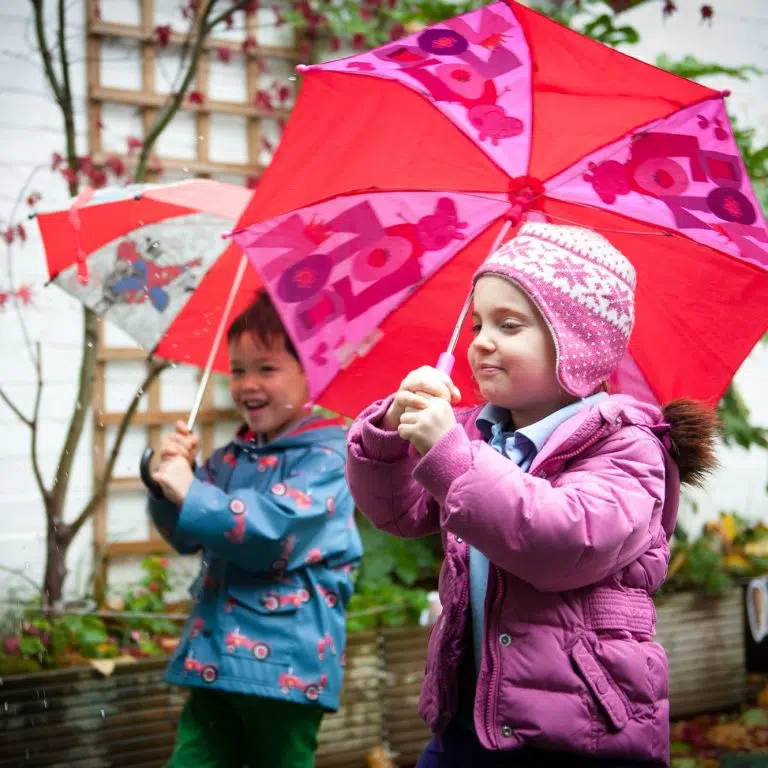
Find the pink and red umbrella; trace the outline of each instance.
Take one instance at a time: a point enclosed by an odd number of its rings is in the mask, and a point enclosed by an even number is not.
[[[630,258],[638,272],[637,319],[628,355],[615,383],[619,389],[662,402],[685,395],[715,403],[768,324],[768,230],[734,140],[721,93],[654,68],[571,31],[511,0],[448,20],[373,51],[306,68],[299,98],[277,153],[241,219],[235,239],[246,252],[278,306],[306,367],[315,399],[328,408],[351,415],[396,386],[409,369],[435,360],[445,347],[467,292],[471,275],[493,244],[526,217],[583,225],[601,232]],[[453,376],[468,398],[473,391],[467,364],[460,358]],[[459,346],[467,342],[468,330],[462,327]],[[613,297],[598,297],[608,311]]]

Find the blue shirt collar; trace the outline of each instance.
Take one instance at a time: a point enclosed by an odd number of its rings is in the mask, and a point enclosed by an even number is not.
[[[512,426],[510,412],[506,409],[487,403],[481,410],[476,419],[476,426],[486,440],[490,440],[494,436],[504,432],[521,436],[525,438],[534,446],[536,453],[540,452],[547,440],[560,425],[573,416],[586,405],[590,405],[606,397],[606,392],[599,392],[568,405],[552,413],[535,423],[519,429],[512,433],[508,432]]]

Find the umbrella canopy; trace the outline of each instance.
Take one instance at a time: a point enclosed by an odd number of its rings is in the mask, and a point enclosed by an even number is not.
[[[661,402],[684,395],[715,402],[768,324],[768,232],[734,139],[720,92],[666,73],[571,31],[511,0],[451,19],[370,52],[306,68],[299,98],[277,153],[241,219],[236,237],[272,294],[309,373],[313,394],[327,407],[350,415],[395,387],[410,368],[435,361],[448,339],[474,272],[504,228],[531,217],[595,228],[629,257],[637,271],[636,326],[616,384],[621,390]],[[474,387],[462,355],[453,377],[469,400]],[[468,341],[469,329],[463,329],[459,349]]]
[[[243,255],[238,246],[222,236],[231,230],[252,195],[243,187],[200,179],[171,184],[133,186],[100,190],[77,200],[71,208],[37,216],[52,282],[126,332],[141,346],[161,358],[203,367],[209,356],[234,283],[239,273],[240,282],[228,314],[234,316],[247,305],[262,282],[252,269],[243,269]],[[216,361],[218,370],[227,370],[226,349],[219,349]]]

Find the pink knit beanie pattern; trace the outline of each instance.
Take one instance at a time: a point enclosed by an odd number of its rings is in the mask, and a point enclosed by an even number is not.
[[[614,372],[626,351],[634,320],[635,269],[627,258],[602,236],[589,229],[538,222],[528,222],[523,225],[516,236],[490,255],[473,276],[473,284],[484,275],[494,274],[508,279],[519,286],[534,302],[550,327],[557,352],[557,373],[560,384],[569,393],[581,397],[591,394]]]

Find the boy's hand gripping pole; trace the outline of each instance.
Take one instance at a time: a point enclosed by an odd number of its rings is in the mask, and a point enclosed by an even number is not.
[[[216,357],[222,341],[236,296],[242,282],[248,262],[247,257],[243,254],[229,292],[225,305],[199,385],[195,399],[187,420],[187,428],[191,431],[195,424],[210,377]],[[140,478],[149,491],[156,498],[161,500],[164,496],[161,486],[152,476],[151,465],[154,455],[154,450],[150,447],[145,450],[140,461]]]

